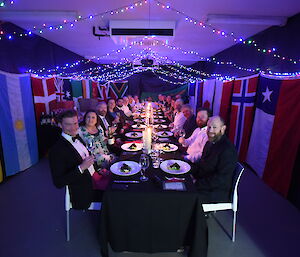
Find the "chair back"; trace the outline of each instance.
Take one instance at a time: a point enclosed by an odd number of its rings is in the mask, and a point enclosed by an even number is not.
[[[241,176],[244,170],[244,168],[238,161],[237,164],[233,174],[233,184],[232,201],[232,207],[233,211],[237,211],[238,199],[238,187]]]

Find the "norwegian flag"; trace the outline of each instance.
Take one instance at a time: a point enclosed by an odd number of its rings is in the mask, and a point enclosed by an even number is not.
[[[231,111],[229,127],[229,139],[234,143],[239,154],[239,161],[245,161],[249,143],[250,139],[251,130],[253,122],[254,114],[254,107],[256,92],[258,81],[258,74],[253,76],[244,78],[239,80],[235,80],[233,86],[233,90],[231,106]]]
[[[50,103],[55,102],[56,100],[55,87],[54,78],[50,78],[46,79],[46,78],[31,77],[31,82],[34,98],[35,109],[37,121],[39,121],[42,112],[49,114],[50,110]]]

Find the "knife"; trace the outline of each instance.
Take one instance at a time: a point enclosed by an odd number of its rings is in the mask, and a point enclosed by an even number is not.
[[[132,180],[127,181],[125,180],[126,181],[122,180],[115,180],[112,182],[117,183],[140,183],[140,181]]]

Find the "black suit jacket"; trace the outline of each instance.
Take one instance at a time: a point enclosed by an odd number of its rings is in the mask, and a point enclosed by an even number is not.
[[[101,117],[99,115],[99,121],[100,125],[103,130],[105,135],[107,136],[108,135],[108,131],[106,130],[109,130],[105,127],[104,122],[103,122]],[[110,121],[107,117],[107,116],[106,114],[105,118],[107,121],[109,125],[110,126],[111,126],[111,122]]]
[[[49,153],[50,168],[54,185],[58,188],[62,188],[68,185],[70,190],[70,195],[72,207],[76,209],[87,209],[92,201],[93,197],[92,178],[88,170],[84,170],[83,174],[79,171],[78,167],[83,161],[80,155],[72,145],[71,143],[67,141],[64,137],[60,136],[59,140],[56,143],[51,149]]]
[[[193,115],[188,119],[186,120],[183,126],[183,130],[184,129],[186,133],[185,137],[186,139],[190,137],[194,131],[198,126],[197,127],[196,119],[195,115]]]
[[[224,134],[221,139],[217,143],[213,144],[208,141],[205,146],[203,152],[202,156],[199,162],[195,164],[192,171],[193,175],[197,180],[196,185],[198,189],[204,196],[204,201],[209,202],[224,202],[231,201],[232,184],[233,178],[233,173],[235,169],[238,159],[236,150],[234,146]]]

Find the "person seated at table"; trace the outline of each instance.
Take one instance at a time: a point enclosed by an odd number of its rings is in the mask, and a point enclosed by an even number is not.
[[[116,132],[117,133],[123,133],[122,128],[123,126],[120,117],[120,113],[116,111],[116,103],[114,99],[113,98],[109,98],[107,104],[107,110],[106,119],[108,120],[109,124],[117,127]]]
[[[136,95],[135,94],[134,99],[136,108],[141,108],[142,105],[140,101],[138,96]]]
[[[158,97],[158,101],[157,102],[161,107],[164,106],[165,102],[165,96],[161,94],[159,94]]]
[[[185,159],[192,162],[193,163],[200,160],[203,150],[204,147],[208,139],[207,132],[207,122],[209,118],[210,116],[211,118],[211,111],[208,109],[204,108],[200,108],[197,113],[196,121],[197,123],[198,128],[195,129],[193,133],[189,138],[185,139],[184,137],[180,137],[178,141],[181,144],[185,147],[189,147],[187,149],[187,155],[185,155],[184,159]]]
[[[195,164],[192,169],[192,175],[195,180],[195,184],[200,195],[202,202],[208,203],[219,202],[224,202],[231,201],[233,173],[237,164],[238,159],[236,150],[233,144],[229,140],[225,134],[226,126],[223,119],[218,116],[213,116],[208,120],[207,129],[208,140],[204,147],[201,159],[197,162]]]
[[[58,124],[62,131],[61,136],[50,150],[49,155],[49,161],[51,173],[54,185],[58,188],[62,188],[68,185],[69,189],[71,202],[74,209],[88,209],[92,201],[101,201],[101,190],[93,190],[96,186],[92,177],[97,177],[96,175],[100,176],[95,170],[93,165],[95,160],[94,156],[90,155],[83,141],[78,136],[78,127],[79,129],[77,112],[74,110],[66,110],[59,115],[58,120]],[[101,170],[101,172],[106,173],[106,170]]]
[[[183,105],[183,101],[181,99],[177,99],[179,100],[176,100],[174,106],[175,110],[174,111],[174,120],[170,125],[171,129],[172,127],[171,131],[174,132],[178,130],[183,129],[183,126],[186,120],[186,118],[182,112],[181,109]]]
[[[133,111],[133,110],[135,106],[135,102],[134,98],[130,95],[126,96],[128,97],[128,101],[132,111]]]
[[[109,118],[107,114],[107,104],[103,101],[104,102],[100,102],[97,106],[96,109],[98,113],[99,117],[99,124],[101,127],[103,131],[105,136],[107,137],[109,132],[108,131],[111,126],[112,126],[112,122]]]
[[[196,118],[194,114],[193,113],[193,109],[190,105],[186,104],[184,105],[183,105],[181,110],[186,119],[185,123],[183,125],[183,129],[185,133],[185,138],[189,138],[197,127]],[[178,134],[178,132],[174,134]]]
[[[165,105],[166,110],[170,110],[169,109],[171,106],[172,98],[169,94],[168,96],[166,96],[165,102],[164,107]]]
[[[132,115],[132,111],[131,107],[129,103],[128,97],[126,96],[124,96],[123,99],[123,104],[122,109],[125,114],[127,117],[131,117]]]
[[[123,125],[124,125],[126,120],[132,120],[124,113],[123,108],[124,103],[123,98],[118,98],[116,102],[116,106],[115,111],[117,113],[119,113],[120,120]]]
[[[83,140],[88,147],[91,153],[95,158],[96,162],[98,166],[104,168],[108,168],[113,161],[115,160],[115,156],[109,152],[107,145],[105,136],[103,131],[100,125],[100,119],[95,110],[88,110],[85,114],[83,119],[83,123],[79,130],[79,135]]]

